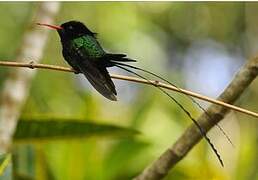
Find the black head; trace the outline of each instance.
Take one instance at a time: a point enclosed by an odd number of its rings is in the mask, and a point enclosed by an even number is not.
[[[50,28],[55,29],[57,30],[60,37],[62,41],[65,41],[74,39],[83,35],[87,35],[94,36],[97,34],[95,33],[94,33],[87,28],[84,24],[78,21],[69,21],[64,23],[60,26],[56,26],[47,24],[38,23],[38,25],[46,26]]]
[[[79,37],[83,35],[88,35],[93,36],[97,33],[94,33],[87,28],[84,24],[78,21],[71,21],[64,23],[60,26],[63,29],[59,29],[58,32],[62,40],[62,37],[66,39],[73,39]]]

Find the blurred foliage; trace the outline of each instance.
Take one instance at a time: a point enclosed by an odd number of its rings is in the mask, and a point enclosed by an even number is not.
[[[42,140],[50,140],[59,139],[80,138],[84,138],[88,136],[99,135],[105,136],[110,135],[132,135],[138,132],[132,129],[124,128],[112,125],[98,124],[90,122],[85,122],[74,120],[69,119],[69,121],[60,119],[42,120],[38,117],[37,120],[19,120],[16,131],[14,135],[14,141],[25,141],[27,144],[29,140],[39,142]]]
[[[111,180],[130,179],[139,173],[175,141],[191,122],[180,109],[165,96],[152,87],[114,80],[118,93],[119,102],[110,102],[97,93],[89,84],[83,76],[54,71],[38,70],[30,91],[29,97],[22,111],[22,118],[27,119],[35,118],[43,123],[47,124],[44,119],[59,119],[61,125],[64,120],[83,119],[83,123],[113,124],[139,130],[142,134],[135,137],[111,137],[95,136],[88,138],[49,142],[34,144],[16,144],[13,154],[12,161],[14,174],[16,179],[74,179]],[[209,93],[210,89],[205,80],[211,77],[207,75],[211,68],[215,68],[213,58],[217,56],[208,52],[205,61],[211,64],[205,66],[196,74],[192,72],[196,66],[191,65],[188,70],[185,65],[189,60],[193,64],[200,64],[199,56],[192,56],[191,52],[195,51],[197,55],[201,53],[196,46],[197,42],[202,42],[204,48],[209,46],[211,42],[218,44],[228,56],[239,57],[241,64],[247,57],[246,47],[252,46],[246,40],[251,25],[247,23],[248,18],[257,18],[254,10],[250,14],[246,3],[226,2],[222,3],[210,2],[197,2],[191,3],[173,2],[64,2],[57,20],[57,25],[72,19],[84,22],[89,28],[98,33],[98,39],[106,50],[112,52],[126,53],[130,57],[138,60],[137,65],[159,74],[182,87],[197,87],[203,85],[206,89],[205,93]],[[209,134],[225,162],[225,168],[221,168],[209,146],[204,141],[198,144],[169,174],[165,179],[181,180],[186,179],[240,179],[258,179],[257,169],[258,165],[258,120],[239,114],[231,113],[221,125],[236,144],[233,149],[218,129],[213,129]],[[0,4],[1,23],[0,60],[13,60],[19,47],[23,33],[37,8],[37,3],[4,3]],[[62,57],[60,40],[56,32],[52,31],[49,35],[49,39],[42,62],[67,66]],[[257,109],[258,93],[256,81],[237,103],[252,110]],[[171,93],[197,118],[201,112],[185,97],[175,93]],[[204,77],[194,84],[186,84],[188,76],[194,77],[203,72]],[[231,67],[240,63],[232,57],[227,72],[227,79],[232,78],[233,74]],[[1,86],[8,68],[0,68],[0,84]],[[213,78],[221,78],[222,68],[217,68],[217,74]],[[112,73],[127,73],[113,68],[109,68]],[[258,4],[249,5],[258,8]],[[223,67],[227,64],[219,64]]]
[[[0,179],[4,179],[9,180],[9,179],[11,180],[12,178],[12,167],[11,158],[11,154],[7,153],[9,154],[2,154],[0,158]]]

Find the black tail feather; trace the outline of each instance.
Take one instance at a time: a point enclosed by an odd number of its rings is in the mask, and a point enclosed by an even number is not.
[[[110,61],[125,62],[136,62],[136,60],[128,58],[125,57],[128,55],[124,54],[106,54],[104,58]]]
[[[216,155],[218,159],[222,166],[224,166],[223,162],[218,152],[215,147],[212,143],[210,139],[207,137],[206,133],[198,123],[184,107],[172,96],[169,94],[164,90],[158,86],[154,85],[156,87],[160,90],[165,94],[171,98],[187,115],[194,123],[200,131],[200,132],[202,135],[206,140],[211,147],[214,152]],[[135,75],[148,81],[149,82],[150,82],[149,80],[141,75],[123,67],[117,64],[115,64],[115,66],[124,70]]]
[[[162,80],[175,87],[179,90],[181,89],[174,84],[164,78],[149,71],[138,67],[122,63],[116,62],[112,62],[112,63],[127,67],[142,71],[152,75]],[[189,99],[199,107],[206,115],[209,119],[212,119],[210,115],[196,100],[190,96],[186,95]],[[215,124],[217,128],[221,131],[231,145],[234,147],[234,145],[230,138],[229,137],[223,129],[219,124]]]
[[[215,147],[211,141],[206,134],[205,130],[203,130],[203,129],[198,123],[184,107],[171,95],[163,89],[160,87],[153,84],[156,87],[166,95],[172,99],[187,115],[193,122],[197,127],[199,130],[201,134],[205,139],[207,141],[211,148],[214,152],[218,159],[221,165],[224,166],[223,160],[222,160],[220,155]],[[122,69],[139,77],[146,80],[146,81],[151,82],[151,81],[139,74],[123,67],[117,64],[113,64],[117,67]]]

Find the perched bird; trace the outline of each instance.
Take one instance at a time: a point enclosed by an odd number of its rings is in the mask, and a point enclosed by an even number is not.
[[[96,90],[105,97],[113,101],[117,100],[116,96],[117,94],[115,86],[106,68],[107,67],[114,66],[114,62],[134,62],[136,61],[128,58],[127,59],[125,54],[113,54],[105,52],[98,42],[96,38],[96,34],[88,29],[83,23],[76,21],[70,21],[58,26],[38,23],[38,25],[41,25],[56,29],[61,39],[63,57],[73,69],[84,74],[85,76]]]
[[[96,34],[88,29],[83,23],[76,21],[70,21],[65,23],[60,26],[52,25],[41,23],[36,23],[39,25],[48,27],[57,30],[58,33],[61,39],[63,57],[74,70],[79,73],[83,73],[85,76],[96,90],[105,97],[113,101],[117,100],[116,96],[117,94],[115,86],[106,68],[109,67],[115,66],[135,75],[144,79],[150,82],[147,78],[131,70],[132,69],[138,70],[149,74],[154,76],[172,85],[177,88],[177,86],[160,76],[153,73],[153,72],[134,66],[126,64],[126,62],[136,62],[136,60],[128,58],[126,54],[114,54],[105,52],[97,40]],[[216,155],[222,166],[223,166],[223,162],[220,156],[203,129],[187,110],[172,96],[164,90],[158,86],[154,86],[160,90],[178,105],[194,123],[209,144]],[[194,99],[189,96],[187,96],[205,112],[209,118],[209,115]],[[230,142],[230,140],[221,127],[217,125],[219,128]],[[178,88],[179,92],[181,90]]]

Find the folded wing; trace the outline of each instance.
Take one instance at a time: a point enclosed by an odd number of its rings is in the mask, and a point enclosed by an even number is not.
[[[63,50],[63,55],[65,59],[74,69],[78,70],[85,75],[85,76],[96,90],[105,97],[113,101],[117,100],[116,96],[117,94],[114,83],[113,83],[109,74],[105,67],[100,65],[97,61],[87,58],[83,49],[79,50],[80,51],[73,49],[65,49],[67,50]]]

